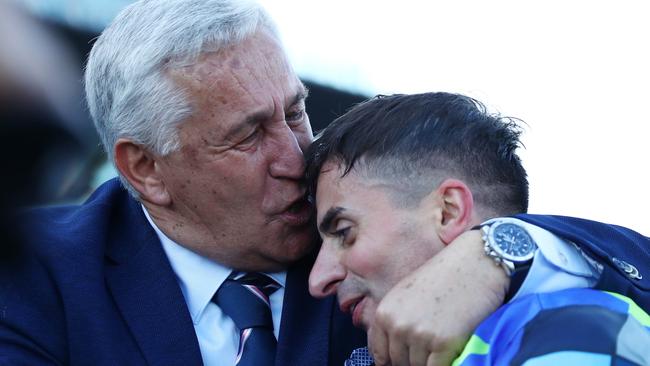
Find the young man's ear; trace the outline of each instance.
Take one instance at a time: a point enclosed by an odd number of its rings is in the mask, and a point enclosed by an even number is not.
[[[440,206],[439,216],[436,220],[438,234],[445,245],[450,243],[463,232],[465,232],[473,221],[474,207],[473,197],[470,188],[463,182],[456,179],[447,179],[439,185],[436,191]]]
[[[161,206],[165,206],[171,204],[171,198],[159,174],[158,163],[155,156],[144,147],[128,139],[121,138],[116,142],[114,151],[116,167],[140,195],[141,199]]]

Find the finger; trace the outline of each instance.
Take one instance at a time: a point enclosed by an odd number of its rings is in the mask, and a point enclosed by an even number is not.
[[[392,366],[409,366],[409,351],[408,347],[404,341],[405,341],[404,337],[395,333],[391,333],[393,334],[389,334],[388,342],[388,346],[390,358],[390,362]]]
[[[451,365],[458,355],[456,352],[442,351],[444,352],[434,352],[429,354],[426,364],[426,366],[446,366]]]
[[[424,347],[418,344],[411,344],[409,348],[409,354],[410,366],[427,366],[428,357],[430,352]]]
[[[386,333],[378,326],[374,325],[369,328],[368,334],[368,345],[373,357],[376,366],[389,366],[390,362],[388,350],[388,339]]]

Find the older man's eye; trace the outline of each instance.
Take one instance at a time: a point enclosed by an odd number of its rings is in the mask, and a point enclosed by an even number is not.
[[[300,110],[300,111],[288,113],[285,116],[287,122],[293,122],[302,120],[303,116],[304,116],[305,112],[304,110]]]
[[[255,141],[259,134],[259,129],[257,129],[254,131],[244,139],[240,141],[239,145],[244,145],[249,144]]]

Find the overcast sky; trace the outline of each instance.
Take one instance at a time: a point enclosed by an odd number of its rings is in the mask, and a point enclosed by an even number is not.
[[[650,20],[647,1],[549,0],[542,1],[468,0],[445,1],[295,0],[261,0],[277,21],[292,62],[301,76],[326,84],[370,95],[400,92],[447,91],[465,93],[482,101],[496,111],[525,120],[529,126],[523,138],[527,149],[520,153],[531,177],[531,212],[580,216],[628,226],[650,236],[650,192],[650,150],[648,106],[650,79]],[[54,12],[74,23],[91,26],[107,21],[128,0],[23,0],[44,12]]]
[[[528,124],[524,138],[526,148],[521,154],[530,176],[531,188],[530,212],[580,216],[629,226],[650,236],[650,143],[648,107],[650,96],[650,15],[646,1],[457,1],[295,1],[265,0],[265,5],[277,21],[293,63],[301,75],[324,83],[373,95],[379,93],[438,91],[452,91],[471,95],[503,114],[521,118]]]

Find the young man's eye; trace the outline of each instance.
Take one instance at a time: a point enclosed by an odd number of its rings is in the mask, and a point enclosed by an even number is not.
[[[350,234],[351,230],[351,228],[352,227],[348,226],[337,230],[332,233],[333,236],[341,240],[342,245],[350,245],[353,241]]]
[[[350,227],[347,227],[337,230],[334,232],[333,233],[334,236],[339,237],[345,238],[348,234],[350,229]]]

